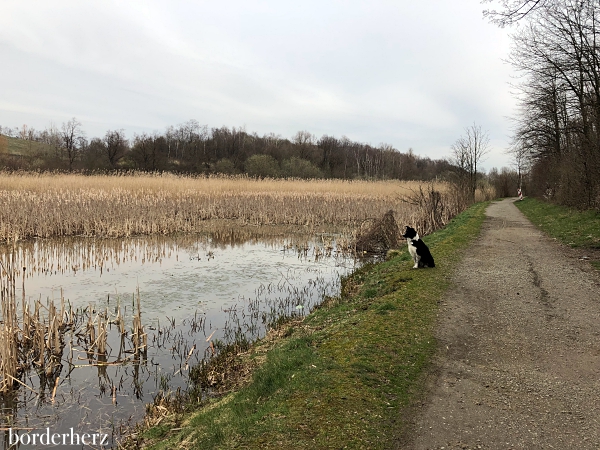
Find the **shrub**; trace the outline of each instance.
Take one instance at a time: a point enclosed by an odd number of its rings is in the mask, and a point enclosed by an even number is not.
[[[216,162],[213,167],[214,171],[214,172],[218,173],[231,175],[236,173],[235,165],[234,164],[230,159],[224,158]]]
[[[286,177],[303,178],[322,178],[323,174],[321,170],[309,161],[301,158],[295,157],[283,161],[282,166],[283,173]]]
[[[272,156],[263,154],[253,155],[246,160],[245,166],[247,174],[254,177],[267,177],[274,178],[280,176],[280,169],[277,161]]]

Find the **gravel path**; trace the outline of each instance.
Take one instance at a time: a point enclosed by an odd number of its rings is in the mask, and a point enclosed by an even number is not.
[[[430,393],[415,415],[412,435],[398,444],[400,449],[600,449],[600,276],[587,262],[578,260],[581,253],[560,245],[535,228],[508,199],[489,205],[481,236],[467,252],[455,279],[455,286],[448,293],[440,312],[437,335],[440,347],[429,382]]]

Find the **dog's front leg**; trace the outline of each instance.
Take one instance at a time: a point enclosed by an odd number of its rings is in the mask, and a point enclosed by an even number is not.
[[[415,263],[413,267],[413,269],[415,269],[419,268],[420,256],[416,255],[414,259]]]

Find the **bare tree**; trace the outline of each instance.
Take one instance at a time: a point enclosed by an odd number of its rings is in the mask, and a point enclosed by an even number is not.
[[[61,159],[63,155],[63,147],[62,138],[60,132],[56,126],[52,121],[49,126],[41,133],[41,141],[46,144],[54,151],[54,155],[57,159]]]
[[[452,151],[451,163],[458,169],[458,176],[461,184],[461,188],[465,190],[472,202],[475,200],[475,194],[477,186],[477,168],[482,159],[489,151],[489,135],[479,126],[474,123],[465,129],[465,135],[461,136],[451,147]]]
[[[84,133],[81,128],[81,123],[74,117],[67,122],[62,124],[60,135],[62,142],[62,146],[65,152],[69,166],[69,170],[73,170],[73,164],[80,156],[85,147],[86,142]]]
[[[115,131],[108,130],[104,138],[104,145],[105,153],[112,169],[116,169],[118,163],[126,153],[128,144],[125,135],[124,130],[113,130]]]
[[[527,16],[526,24],[514,34],[510,62],[523,75],[519,90],[521,106],[514,138],[516,147],[525,151],[529,158],[535,178],[536,191],[540,193],[551,190],[559,202],[573,206],[589,208],[600,204],[600,79],[600,4],[596,2],[576,0],[548,0]]]
[[[483,0],[481,3],[495,3],[497,1],[502,9],[498,10],[493,9],[491,10],[487,9],[483,11],[483,15],[488,18],[491,22],[501,27],[509,26],[533,14],[538,11],[542,10],[560,2],[560,0]]]
[[[26,140],[28,136],[28,126],[25,124],[24,123],[22,127],[19,131],[19,138],[22,140]]]
[[[139,169],[150,171],[155,171],[164,168],[164,159],[166,159],[167,146],[165,138],[156,133],[150,135],[146,133],[139,135],[135,134],[131,151],[131,158]]]
[[[296,146],[297,152],[299,157],[303,159],[310,159],[312,149],[315,145],[317,141],[316,137],[307,131],[298,131],[294,137],[293,136],[292,141]]]
[[[523,176],[529,171],[530,167],[530,153],[528,148],[521,146],[517,144],[511,147],[508,152],[512,157],[512,163],[513,167],[517,170],[518,184],[518,188],[521,189],[523,188]]]

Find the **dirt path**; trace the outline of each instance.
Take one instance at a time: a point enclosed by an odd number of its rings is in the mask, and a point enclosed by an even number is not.
[[[412,438],[398,444],[399,449],[600,449],[600,276],[572,250],[558,244],[541,233],[522,215],[510,199],[490,205],[481,236],[467,253],[457,274],[455,287],[449,292],[441,308],[437,334],[441,346],[430,381],[430,394],[417,413]]]

